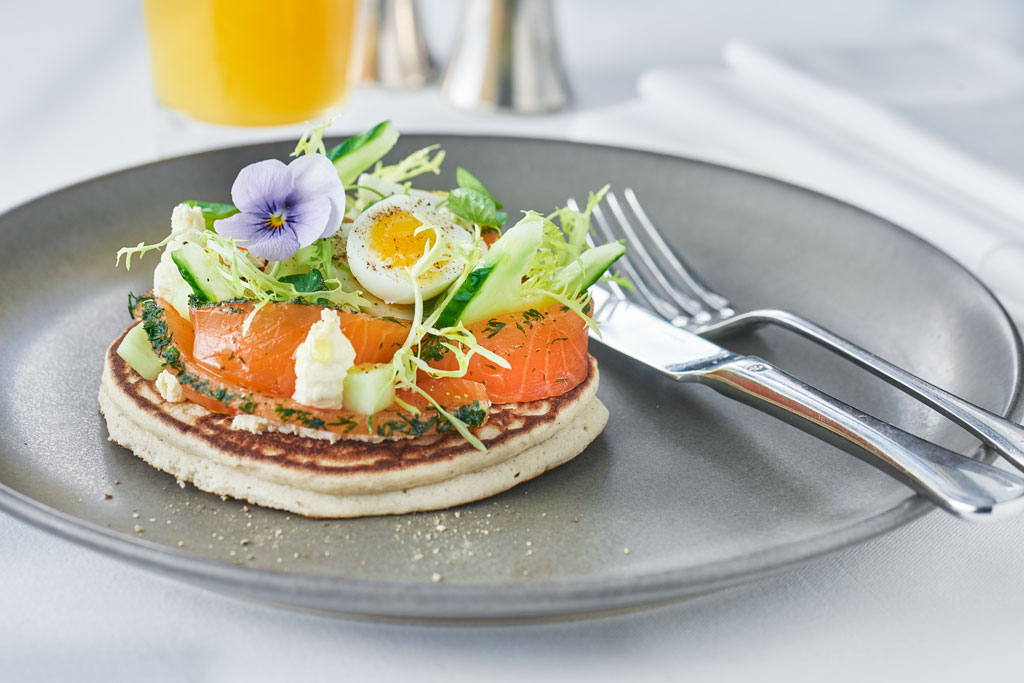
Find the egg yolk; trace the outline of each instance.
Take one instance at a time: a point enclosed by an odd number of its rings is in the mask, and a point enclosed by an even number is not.
[[[407,211],[395,210],[380,216],[372,225],[369,236],[369,246],[380,260],[390,267],[405,267],[414,265],[437,238],[434,229],[421,230],[417,235],[416,231],[424,224]]]

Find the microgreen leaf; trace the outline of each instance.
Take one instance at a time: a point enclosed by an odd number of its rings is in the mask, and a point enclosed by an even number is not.
[[[447,207],[453,213],[462,218],[482,226],[495,227],[502,225],[507,216],[502,212],[500,218],[494,200],[479,191],[469,188],[461,187],[452,191],[448,196]]]
[[[298,292],[307,293],[324,291],[326,288],[323,276],[320,271],[315,269],[305,273],[301,273],[284,276],[279,278],[280,282],[291,284]]]
[[[235,214],[239,213],[239,210],[231,204],[200,201],[189,201],[185,203],[191,206],[200,208],[202,211],[207,230],[212,230],[214,221],[226,218]]]
[[[459,187],[474,190],[484,195],[492,200],[495,204],[495,208],[499,210],[503,208],[503,204],[497,200],[481,181],[464,168],[458,166],[456,174],[457,183]]]

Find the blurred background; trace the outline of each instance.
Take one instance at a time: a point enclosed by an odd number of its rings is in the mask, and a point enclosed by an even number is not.
[[[776,49],[916,45],[923,41],[962,39],[1014,49],[1023,41],[1024,6],[1012,0],[865,0],[861,2],[780,0],[767,3],[750,0],[639,0],[630,4],[606,0],[551,0],[557,39],[574,99],[567,112],[524,118],[465,114],[449,104],[439,93],[436,81],[422,90],[394,91],[357,87],[343,107],[334,129],[350,132],[382,118],[391,118],[405,131],[481,129],[516,130],[529,134],[568,135],[574,118],[637,99],[640,78],[650,70],[686,68],[716,74],[727,70],[721,51],[730,40],[740,39]],[[85,3],[54,0],[40,3],[14,2],[0,3],[0,17],[8,59],[0,77],[5,96],[0,108],[0,139],[6,176],[0,191],[1,206],[100,172],[200,147],[259,138],[291,136],[292,131],[212,131],[175,140],[162,139],[141,3],[109,0]],[[443,68],[455,44],[464,3],[453,0],[420,0],[418,4],[423,36],[436,62]],[[938,64],[929,78],[953,80],[964,74],[941,72],[949,64]],[[268,35],[267,50],[289,50]],[[52,164],[53,153],[66,163]]]
[[[533,0],[420,0],[416,5],[421,38],[435,68],[433,79],[421,87],[387,88],[374,83],[353,86],[328,134],[350,134],[390,117],[403,132],[456,132],[538,136],[637,147],[716,161],[808,186],[883,215],[928,239],[980,274],[1019,318],[1024,312],[1015,274],[1024,268],[1024,191],[1024,139],[1016,133],[1024,114],[1024,61],[1021,57],[1024,4],[1010,0],[882,0],[846,1],[662,0],[550,0],[551,38],[570,101],[552,112],[524,114],[468,108],[452,88],[440,88],[447,64],[464,48],[463,72],[477,69],[494,33],[478,15],[493,6],[520,6],[520,15],[538,14]],[[0,105],[0,210],[76,181],[136,164],[207,149],[270,139],[297,138],[306,126],[240,127],[200,124],[162,108],[157,101],[142,2],[4,2],[0,8],[7,58],[0,80],[5,97]],[[264,36],[261,48],[271,55],[292,56],[306,44],[282,33]],[[190,45],[199,39],[193,30],[164,29],[169,42]],[[536,56],[538,30],[531,30],[512,52]],[[264,87],[277,98],[288,98],[289,83],[269,76]],[[190,3],[152,2],[148,7],[185,9]],[[402,2],[385,0],[371,4],[392,7]],[[479,75],[460,73],[463,85]]]

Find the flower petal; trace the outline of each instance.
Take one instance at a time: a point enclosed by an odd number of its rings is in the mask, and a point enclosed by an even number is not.
[[[241,170],[232,185],[231,194],[234,205],[242,212],[257,214],[262,214],[266,217],[280,210],[293,190],[295,183],[293,174],[283,162],[275,159],[269,159],[248,165]]]
[[[248,213],[239,213],[223,219],[219,219],[214,222],[214,230],[219,234],[226,237],[234,238],[242,242],[250,240],[256,234],[266,226],[266,219],[259,215]],[[246,244],[239,245],[248,248]]]
[[[253,254],[269,261],[281,261],[291,257],[301,247],[294,232],[288,227],[276,228],[266,228],[253,235],[252,239],[243,246]]]
[[[317,195],[326,196],[331,203],[331,212],[327,220],[323,231],[319,237],[327,237],[335,233],[340,226],[345,213],[345,189],[334,166],[323,154],[307,154],[297,158],[288,165],[294,176],[294,189],[289,199],[292,204]]]
[[[287,212],[287,224],[294,232],[300,246],[307,246],[320,238],[325,231],[325,226],[332,212],[331,203],[326,196],[320,195],[289,205]]]

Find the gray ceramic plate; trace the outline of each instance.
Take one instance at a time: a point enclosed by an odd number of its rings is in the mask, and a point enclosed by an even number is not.
[[[127,291],[146,291],[154,259],[130,273],[113,268],[116,248],[165,235],[172,205],[186,198],[225,200],[238,168],[257,159],[287,156],[289,143],[212,152],[148,165],[70,187],[0,217],[0,505],[18,517],[97,550],[213,590],[290,606],[353,614],[422,618],[508,618],[581,613],[654,603],[743,581],[882,533],[927,512],[930,506],[870,466],[702,387],[675,385],[596,347],[602,370],[601,397],[612,412],[607,430],[575,461],[493,499],[440,513],[326,522],[305,519],[184,488],[108,441],[95,399],[104,348],[127,324]],[[425,184],[449,188],[457,164],[473,169],[513,209],[548,209],[605,184],[635,187],[670,241],[697,263],[710,282],[742,308],[771,305],[799,311],[950,390],[1004,415],[1016,408],[1021,359],[1016,331],[994,298],[972,276],[938,251],[879,218],[822,196],[781,183],[707,164],[636,151],[539,140],[441,136],[406,136],[396,153],[439,141],[449,151],[448,173]],[[732,348],[757,353],[854,405],[961,452],[988,458],[975,441],[886,386],[795,337],[768,331],[732,341]]]

